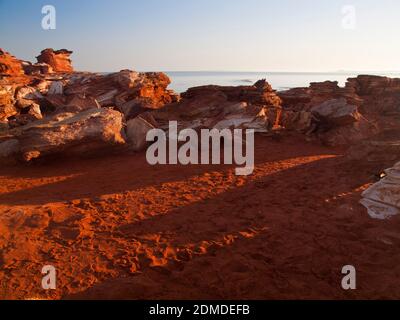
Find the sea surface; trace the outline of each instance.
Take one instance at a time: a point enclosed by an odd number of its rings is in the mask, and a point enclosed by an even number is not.
[[[179,93],[185,92],[188,88],[205,85],[224,85],[229,86],[250,85],[261,79],[267,79],[274,89],[279,91],[295,87],[308,87],[310,82],[322,82],[327,80],[334,81],[338,81],[340,86],[344,86],[347,78],[356,76],[360,74],[370,74],[394,77],[400,77],[400,72],[357,72],[309,73],[271,72],[205,72],[201,71],[195,72],[183,71],[185,72],[166,72],[172,82],[169,87]]]

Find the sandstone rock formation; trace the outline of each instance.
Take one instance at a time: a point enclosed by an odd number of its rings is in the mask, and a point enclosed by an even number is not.
[[[326,101],[336,99],[345,98],[348,103],[356,106],[360,106],[361,100],[354,89],[351,85],[347,85],[343,88],[338,86],[338,81],[324,81],[326,82],[315,83],[311,83],[308,88],[294,88],[284,91],[278,92],[279,97],[282,99],[282,106],[287,109],[298,111],[302,110],[304,111],[308,111],[314,107]]]
[[[45,63],[51,66],[51,67],[54,72],[63,72],[68,73],[73,72],[73,69],[70,58],[69,58],[72,52],[65,49],[58,50],[54,51],[53,49],[49,48],[42,51],[40,55],[36,58],[39,63]]]
[[[155,72],[141,73],[128,70],[107,74],[103,74],[73,71],[69,57],[72,52],[64,49],[60,50],[46,49],[41,52],[36,64],[20,61],[1,50],[0,59],[3,63],[4,77],[0,81],[0,143],[10,139],[17,140],[25,159],[34,159],[37,150],[39,157],[46,154],[61,153],[71,144],[83,146],[87,141],[83,127],[90,124],[86,120],[81,123],[78,119],[97,109],[100,115],[89,118],[102,119],[101,115],[110,112],[121,119],[121,129],[131,150],[138,151],[146,146],[145,133],[152,128],[167,129],[169,121],[178,121],[179,129],[191,128],[198,129],[204,128],[229,129],[238,128],[253,129],[257,132],[282,132],[295,131],[305,134],[312,140],[318,140],[327,145],[353,145],[358,142],[362,148],[353,148],[355,155],[367,152],[371,159],[371,143],[366,149],[367,141],[381,132],[391,131],[398,132],[400,111],[400,80],[373,76],[361,76],[349,79],[344,87],[339,87],[337,82],[328,81],[319,83],[311,83],[308,88],[295,88],[280,92],[275,92],[264,78],[253,85],[243,86],[219,86],[213,85],[191,88],[180,96],[168,89],[170,81],[167,75]],[[75,125],[80,128],[81,136],[71,136],[71,140],[62,141],[54,132],[62,123],[65,113],[71,121],[71,126],[65,127],[66,132]],[[49,149],[38,147],[34,150],[26,149],[28,137],[24,132],[33,132],[31,145],[36,147],[40,139],[49,144]],[[372,148],[379,146],[379,138]],[[54,144],[55,139],[61,143]]]
[[[348,104],[345,98],[335,99],[326,101],[323,103],[312,108],[311,112],[318,117],[321,121],[331,126],[342,126],[355,123],[361,119],[361,114],[357,111],[357,106]]]
[[[281,110],[280,106],[281,100],[272,89],[270,85],[264,80],[261,80],[252,86],[240,86],[236,87],[226,86],[204,86],[191,88],[181,95],[181,101],[165,106],[163,109],[152,112],[151,115],[161,128],[168,128],[168,121],[178,121],[178,126],[180,129],[189,128],[214,128],[218,129],[231,128],[250,128],[260,132],[268,132],[279,123],[280,114]]]
[[[345,87],[339,87],[337,82],[328,81],[320,83],[311,83],[308,88],[295,88],[277,93],[282,100],[283,113],[294,113],[311,111],[316,118],[312,122],[312,126],[308,132],[313,132],[325,143],[331,145],[336,145],[341,144],[348,145],[368,139],[380,132],[387,130],[399,129],[398,120],[396,122],[395,117],[399,118],[400,114],[399,106],[400,104],[400,79],[393,79],[385,77],[364,75],[361,75],[355,78],[350,78],[346,83]],[[322,106],[326,108],[331,104],[330,100],[336,101],[339,112],[351,111],[345,118],[348,123],[344,126],[343,119],[338,120],[342,123],[332,123],[332,121],[326,121],[326,117],[319,117],[315,111]]]
[[[355,78],[349,78],[344,87],[339,87],[337,82],[328,81],[319,83],[311,83],[308,88],[294,88],[284,91],[278,92],[279,97],[282,99],[282,106],[287,109],[294,110],[309,110],[313,107],[328,100],[344,98],[350,104],[359,107],[362,113],[387,113],[391,114],[400,112],[399,106],[400,98],[400,79],[391,78],[379,76],[361,75]]]
[[[68,113],[62,114],[42,120],[33,122],[24,126],[11,131],[12,137],[9,141],[18,141],[18,152],[15,151],[15,145],[12,153],[25,161],[30,161],[34,159],[56,154],[74,154],[85,155],[104,150],[115,146],[124,144],[122,115],[117,111],[103,108],[99,110],[98,108],[85,110],[77,114]],[[0,145],[0,154],[11,153],[9,144],[4,143]]]
[[[0,49],[0,77],[9,76],[20,76],[24,74],[24,72],[22,66],[22,61],[18,59],[11,55],[7,52],[2,49]]]
[[[320,105],[314,106],[311,110],[315,118],[314,121],[316,129],[315,133],[324,144],[329,145],[350,145],[363,140],[377,133],[377,129],[375,125],[362,116],[358,111],[358,106],[348,104],[345,98],[340,98],[326,101]]]
[[[256,105],[260,105],[272,107],[280,107],[281,103],[281,100],[276,93],[267,82],[263,79],[251,86],[239,86],[235,87],[227,86],[202,86],[188,89],[185,93],[182,94],[182,98],[190,100],[191,99],[197,99],[200,97],[218,95],[222,100],[231,101],[241,101]]]
[[[139,130],[141,122],[135,119],[138,115],[150,110],[154,110],[178,101],[179,96],[167,88],[171,81],[165,74],[156,72],[142,73],[126,70],[105,75],[95,73],[73,72],[69,58],[71,51],[46,49],[42,51],[37,64],[27,62],[19,63],[19,72],[24,75],[23,81],[15,76],[6,77],[0,81],[0,158],[11,157],[27,161],[55,154],[87,154],[125,143],[125,133],[128,133],[130,150],[140,150],[144,146],[143,130]],[[17,74],[16,67],[18,60],[5,53],[9,67],[3,69],[10,73]]]
[[[63,92],[67,96],[74,96],[89,97],[95,99],[101,107],[116,106],[129,118],[130,113],[134,113],[134,110],[147,109],[156,109],[177,100],[176,94],[166,88],[170,83],[169,78],[163,73],[157,73],[153,72],[147,73],[140,73],[128,70],[124,70],[119,72],[106,75],[94,74],[77,74],[67,79]],[[126,107],[129,103],[130,107]]]
[[[366,113],[376,113],[390,115],[398,115],[400,112],[400,79],[394,79],[386,77],[365,75],[361,75],[356,78],[349,79],[347,86],[350,86],[354,88],[357,94],[363,101],[361,110]]]
[[[13,94],[14,94],[13,90],[11,86],[6,86],[8,87],[4,87],[0,88],[0,121],[7,121],[8,118],[13,116],[17,114],[18,113],[17,109],[14,105],[14,99]]]
[[[284,128],[288,130],[300,132],[308,135],[316,131],[317,127],[317,120],[311,112],[307,111],[302,111],[282,110],[281,114],[281,118],[280,125]]]

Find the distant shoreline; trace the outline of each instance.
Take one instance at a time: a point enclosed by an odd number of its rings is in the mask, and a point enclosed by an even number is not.
[[[354,72],[265,72],[247,72],[241,71],[237,72],[231,71],[163,71],[170,77],[171,81],[170,88],[180,93],[185,92],[188,88],[207,85],[220,85],[227,86],[248,85],[254,83],[258,80],[265,78],[271,84],[274,89],[279,91],[297,87],[308,87],[311,82],[337,81],[339,86],[343,86],[348,78],[355,77],[366,74],[371,75],[395,77],[400,77],[400,72]]]

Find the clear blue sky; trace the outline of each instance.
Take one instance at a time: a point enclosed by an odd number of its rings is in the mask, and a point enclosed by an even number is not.
[[[0,0],[0,47],[23,59],[32,60],[44,47],[65,48],[75,51],[72,57],[76,69],[91,71],[115,71],[125,68],[140,70],[170,70],[283,71],[329,71],[346,70],[369,71],[400,71],[400,0],[172,0],[45,0]],[[57,13],[57,29],[46,31],[41,28],[42,6],[48,4],[54,5]],[[352,31],[342,28],[342,5],[355,5],[357,16],[356,28]]]

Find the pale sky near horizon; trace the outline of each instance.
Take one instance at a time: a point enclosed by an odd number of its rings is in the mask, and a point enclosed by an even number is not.
[[[0,0],[0,47],[22,59],[33,61],[42,49],[49,47],[57,49],[66,48],[74,51],[72,58],[75,69],[90,71],[116,71],[127,68],[136,70],[185,71],[211,70],[222,71],[302,71],[315,72],[344,70],[349,71],[400,71],[400,0],[394,0],[139,0],[44,0]],[[56,9],[56,30],[43,30],[41,26],[42,15],[41,10],[44,5],[53,5]],[[355,29],[346,29],[342,27],[343,14],[341,9],[346,5],[353,5],[357,11]]]

